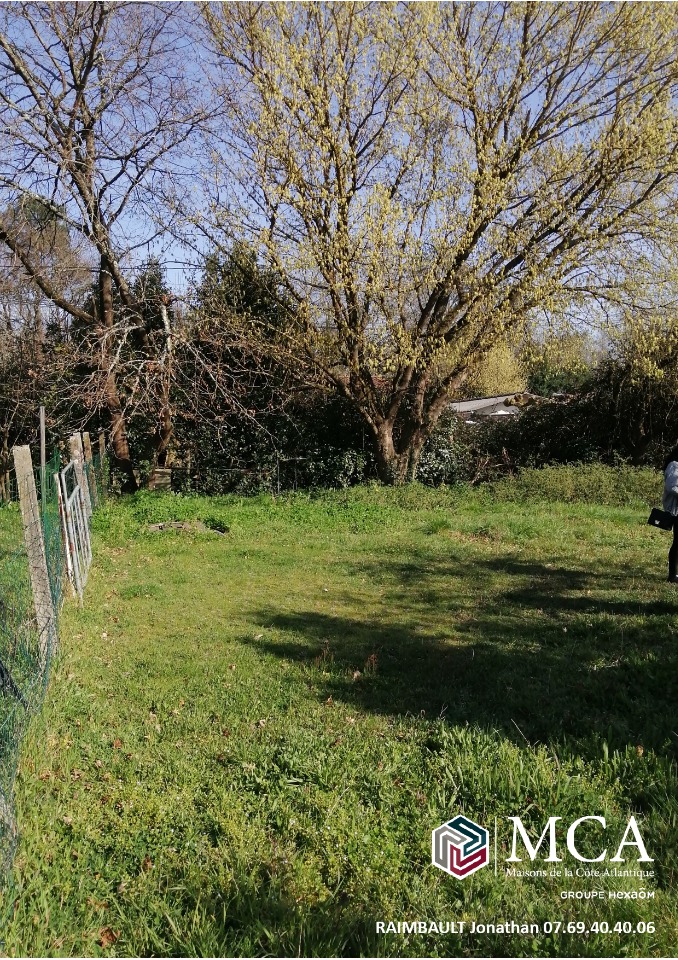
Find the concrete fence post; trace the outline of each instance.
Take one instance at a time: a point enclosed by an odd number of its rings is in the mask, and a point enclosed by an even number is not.
[[[76,477],[79,485],[83,493],[83,500],[86,517],[88,521],[92,514],[92,505],[86,473],[83,466],[84,462],[84,455],[82,439],[80,433],[74,433],[69,440],[69,447],[71,458],[75,464]]]
[[[13,455],[19,495],[25,544],[28,557],[30,577],[39,636],[39,649],[41,664],[45,667],[50,646],[56,644],[56,622],[50,586],[41,517],[41,512],[39,507],[31,454],[29,446],[14,446]]]

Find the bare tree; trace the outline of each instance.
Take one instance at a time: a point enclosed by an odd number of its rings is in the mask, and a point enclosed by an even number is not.
[[[168,326],[156,355],[128,350],[131,336],[143,334],[139,305],[128,278],[137,253],[172,225],[158,214],[154,191],[158,178],[178,181],[189,172],[182,164],[189,139],[205,115],[192,49],[190,5],[91,2],[87,3],[7,3],[0,10],[0,149],[4,158],[0,175],[0,209],[13,211],[12,217],[0,216],[0,241],[41,293],[80,324],[92,364],[92,381],[88,385],[89,395],[109,412],[113,453],[128,476],[130,487],[135,485],[127,431],[126,405],[138,396],[158,398],[161,444],[166,450],[172,429],[167,402],[171,332]],[[75,298],[60,270],[45,269],[44,259],[35,257],[19,215],[37,200],[69,231],[85,260],[93,265],[95,297]],[[123,374],[132,386],[122,390],[123,359],[135,367]]]
[[[0,249],[0,499],[8,495],[7,475],[11,462],[11,446],[17,442],[33,442],[37,437],[39,407],[44,401],[49,403],[48,426],[59,427],[54,419],[69,408],[68,381],[62,377],[68,364],[69,316],[46,299],[11,253]],[[91,286],[91,271],[72,248],[69,234],[63,223],[38,201],[24,201],[20,209],[10,208],[0,213],[0,222],[19,237],[23,248],[30,251],[31,259],[45,273],[58,278],[61,287],[71,299],[80,300]]]
[[[675,234],[675,194],[678,172],[678,124],[676,119],[678,11],[674,5],[491,2],[468,4],[204,4],[208,38],[221,62],[221,92],[227,111],[221,156],[209,169],[212,230],[226,237],[244,236],[282,276],[304,329],[278,346],[301,376],[322,379],[353,402],[373,436],[382,480],[397,484],[415,475],[419,454],[454,389],[459,387],[474,364],[536,307],[551,311],[559,298],[586,297],[615,280],[609,265],[619,252],[628,261],[638,249],[664,244]]]

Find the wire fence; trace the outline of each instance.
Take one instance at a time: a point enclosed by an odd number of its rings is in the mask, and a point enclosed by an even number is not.
[[[62,526],[59,503],[58,477],[61,467],[61,459],[59,453],[55,451],[50,461],[47,462],[44,473],[40,467],[34,471],[41,510],[42,526],[50,590],[53,606],[58,615],[62,599],[64,560],[64,548],[62,534]]]
[[[72,574],[68,560],[72,547],[65,521],[62,475],[64,466],[57,451],[44,467],[32,467],[28,448],[23,447],[28,469],[17,472],[17,463],[4,472],[0,503],[0,882],[9,876],[18,836],[13,800],[20,745],[32,716],[38,711],[43,701],[52,663],[58,647],[58,623],[66,585]],[[87,479],[95,490],[95,504],[103,504],[107,494],[107,466],[105,457],[97,456],[83,465]]]

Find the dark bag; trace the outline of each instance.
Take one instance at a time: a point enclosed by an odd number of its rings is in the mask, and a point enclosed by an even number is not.
[[[670,513],[657,508],[653,508],[648,521],[648,525],[659,528],[663,530],[672,530],[676,519],[673,514]]]

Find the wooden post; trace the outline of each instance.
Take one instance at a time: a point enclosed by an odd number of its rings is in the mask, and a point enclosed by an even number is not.
[[[50,647],[56,644],[56,623],[50,587],[43,535],[41,516],[39,508],[31,455],[30,446],[14,446],[13,454],[23,525],[24,538],[29,564],[29,569],[39,636],[39,647],[41,663],[45,665]]]
[[[83,494],[83,500],[86,518],[88,521],[92,514],[92,507],[86,473],[83,468],[84,458],[82,439],[80,433],[74,433],[69,440],[69,447],[71,458],[75,464],[76,477]]]
[[[94,472],[91,441],[89,432],[83,432],[82,436],[85,462],[88,466],[88,470],[87,477],[90,484],[90,495],[94,507],[98,506],[98,500],[97,479]]]

